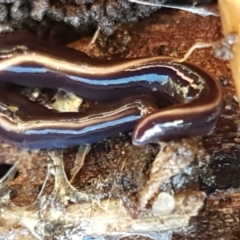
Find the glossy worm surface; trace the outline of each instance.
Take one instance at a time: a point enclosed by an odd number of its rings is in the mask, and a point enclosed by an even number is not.
[[[95,60],[75,50],[66,47],[55,45],[38,40],[26,33],[15,33],[0,37],[0,132],[1,138],[21,147],[28,148],[56,148],[95,142],[115,134],[133,129],[132,140],[134,145],[142,145],[159,140],[165,140],[206,134],[213,129],[218,119],[221,110],[222,100],[222,93],[219,85],[210,75],[200,68],[189,63],[174,63],[172,58],[163,57],[141,58],[117,61],[103,61]],[[43,107],[21,95],[17,87],[9,86],[8,82],[20,85],[53,88],[60,88],[74,93],[91,102],[96,102],[84,113],[61,113]],[[167,98],[172,100],[174,105],[164,108],[158,109],[159,98],[163,99]]]

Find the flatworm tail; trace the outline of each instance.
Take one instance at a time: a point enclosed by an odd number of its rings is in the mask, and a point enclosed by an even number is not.
[[[172,65],[176,68],[179,67],[183,69],[188,69],[184,76],[184,78],[188,76],[190,81],[191,78],[198,82],[202,82],[202,86],[198,85],[200,90],[198,94],[189,101],[182,104],[175,105],[150,114],[140,119],[136,125],[132,135],[132,140],[135,145],[143,145],[151,142],[164,141],[186,137],[190,137],[198,135],[205,135],[212,131],[217,123],[222,107],[222,92],[219,83],[210,75],[200,68],[188,63],[183,63],[180,67],[177,63]],[[195,87],[193,81],[192,86]]]

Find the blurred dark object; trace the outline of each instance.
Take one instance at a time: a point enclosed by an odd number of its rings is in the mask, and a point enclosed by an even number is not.
[[[28,31],[32,34],[47,41],[48,41],[60,44],[67,45],[67,44],[78,40],[82,38],[83,37],[90,37],[94,34],[95,30],[94,26],[89,26],[89,28],[85,28],[81,30],[83,31],[78,31],[71,26],[70,26],[63,22],[57,22],[50,19],[46,17],[41,22],[37,22],[31,19],[23,23],[23,28]]]
[[[12,164],[2,163],[0,165],[0,179],[3,178],[12,167],[13,165]],[[20,174],[18,172],[16,173],[14,178],[15,178]]]

